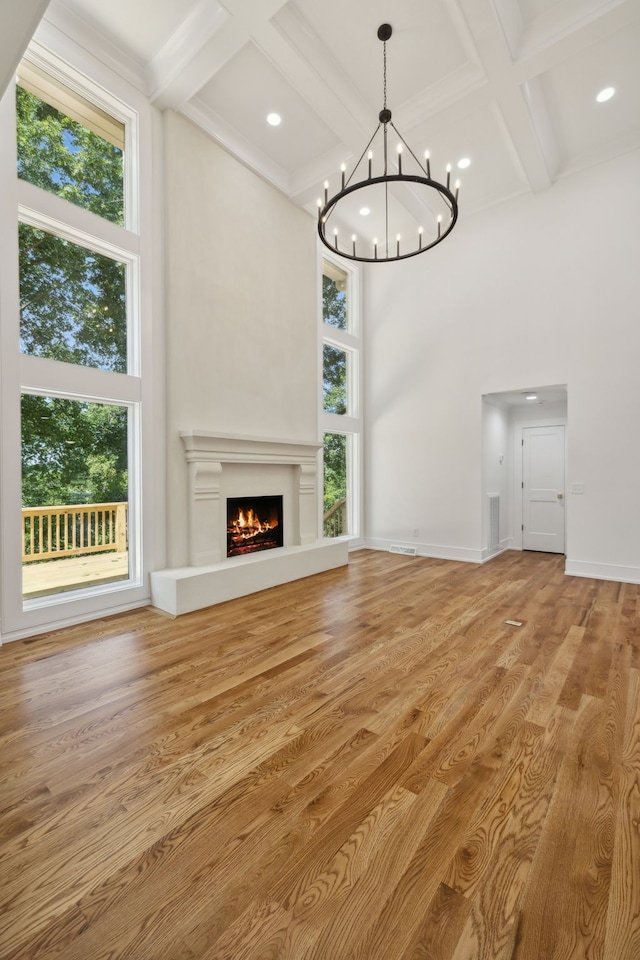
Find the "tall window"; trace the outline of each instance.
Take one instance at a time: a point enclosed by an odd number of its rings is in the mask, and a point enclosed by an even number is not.
[[[339,349],[329,343],[323,343],[323,408],[325,412],[343,415],[348,413],[349,364],[347,351]]]
[[[20,464],[4,470],[3,525],[3,595],[12,609],[3,628],[47,622],[46,607],[74,602],[87,612],[96,599],[128,589],[127,603],[139,596],[142,583],[140,489],[141,413],[140,252],[137,175],[138,112],[36,45],[19,67],[14,103],[15,143],[14,187],[2,197],[4,211],[17,199],[18,223],[15,230],[17,277],[15,303],[6,296],[2,313],[3,343],[18,353],[13,359],[3,356],[5,460]],[[22,602],[19,609],[7,584],[21,560]],[[6,251],[12,235],[8,229],[1,237]],[[3,100],[3,123],[11,116]]]
[[[89,248],[62,238],[54,233],[23,222],[19,224],[20,303],[20,340],[22,353],[86,366],[126,373],[127,365],[126,269],[124,263],[100,254]]]
[[[127,540],[128,484],[128,410],[126,406],[84,402],[62,398],[22,394],[22,531],[23,593],[25,600],[128,579],[129,574]]]
[[[21,208],[19,227],[20,344],[22,354],[46,359],[63,365],[68,398],[24,391],[21,402],[23,595],[25,600],[126,580],[130,575],[127,526],[129,510],[128,413],[117,383],[102,382],[118,405],[81,399],[91,381],[81,380],[73,368],[81,366],[118,374],[131,373],[127,346],[136,334],[128,287],[138,262],[130,251],[113,249],[111,224],[124,229],[127,185],[124,174],[125,123],[26,60],[21,66],[16,91],[17,172],[19,179],[40,189],[28,195],[33,206]],[[39,190],[57,196],[62,222],[53,223]],[[96,214],[89,231],[80,227],[73,206]],[[35,386],[47,390],[44,381]]]
[[[360,347],[358,313],[357,274],[344,268],[336,262],[327,259],[323,263],[322,294],[323,315],[322,319],[323,363],[322,418],[324,432],[323,453],[323,534],[328,537],[360,535],[359,484],[360,439],[360,404],[359,371]]]
[[[29,61],[23,61],[19,71],[19,82],[16,90],[18,177],[84,208],[120,226],[124,226],[124,163],[125,125],[70,88],[59,83]]]

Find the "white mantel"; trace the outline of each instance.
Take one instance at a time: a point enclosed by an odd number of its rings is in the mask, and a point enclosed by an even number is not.
[[[318,505],[318,454],[321,444],[313,442],[296,442],[190,431],[180,433],[183,442],[189,473],[189,557],[192,567],[219,562],[226,557],[226,497],[247,494],[283,494],[285,499],[285,547],[316,542],[319,534]],[[238,464],[255,465],[251,473],[237,469]],[[236,469],[229,470],[229,465],[236,465]]]
[[[200,459],[224,462],[258,462],[267,463],[280,462],[296,464],[301,463],[316,464],[318,452],[322,446],[321,442],[305,441],[292,441],[260,438],[191,430],[179,432],[184,445],[187,462],[192,462]]]
[[[348,546],[346,540],[327,540],[319,535],[321,520],[319,515],[318,456],[321,443],[266,439],[190,430],[180,432],[189,474],[189,567],[151,573],[152,601],[155,606],[175,615],[210,605],[346,564],[348,560]],[[226,500],[229,496],[283,495],[284,546],[242,557],[226,558]]]

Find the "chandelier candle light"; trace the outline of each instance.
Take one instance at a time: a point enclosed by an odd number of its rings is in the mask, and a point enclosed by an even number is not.
[[[341,189],[333,196],[329,196],[330,185],[328,179],[324,184],[324,200],[318,199],[318,232],[321,240],[330,250],[347,259],[370,263],[389,262],[408,258],[427,251],[448,236],[457,221],[459,181],[451,188],[451,164],[447,165],[445,185],[432,178],[429,150],[424,153],[424,164],[417,158],[392,121],[392,113],[387,107],[386,54],[386,41],[393,35],[390,24],[382,24],[376,34],[383,43],[383,108],[379,114],[379,123],[348,179],[345,164],[341,165]],[[366,245],[369,251],[357,248],[357,236],[351,235],[351,250],[339,248],[338,227],[332,228],[330,240],[326,235],[330,220],[344,199],[357,191],[372,189],[382,184],[383,191],[385,235],[381,242],[376,238]],[[428,207],[432,210],[434,199],[445,212],[445,218],[439,213],[435,219],[433,240],[426,235],[421,225],[418,229],[414,242],[407,241],[401,246],[402,235],[395,233],[395,242],[389,238],[391,233],[389,207],[389,185],[420,185]],[[374,177],[374,152],[371,148],[382,127],[383,175]],[[392,128],[399,139],[393,173],[389,172],[388,139],[388,127]],[[403,172],[403,152],[405,148],[414,162],[410,167],[417,172]],[[360,166],[366,157],[366,176],[360,180],[354,180]],[[367,205],[373,209],[376,204],[367,197]]]

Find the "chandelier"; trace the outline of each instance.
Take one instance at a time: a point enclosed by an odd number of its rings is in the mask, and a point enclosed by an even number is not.
[[[424,152],[424,164],[418,159],[392,121],[392,114],[387,105],[386,43],[393,33],[390,24],[381,24],[376,34],[383,43],[383,108],[378,115],[379,122],[348,179],[344,163],[341,169],[341,189],[329,197],[329,180],[324,183],[324,200],[318,199],[318,233],[325,246],[346,259],[370,263],[388,262],[405,259],[427,251],[447,237],[457,222],[459,181],[451,188],[451,164],[446,167],[446,182],[442,183],[432,178],[429,150]],[[336,220],[340,220],[340,211],[345,209],[344,200],[359,192],[365,209],[384,209],[384,227],[380,238],[362,239],[353,234],[347,244],[340,245],[339,227],[331,224],[332,215],[336,214]],[[396,191],[398,185],[411,191],[412,197],[425,203],[430,217],[426,231],[421,225],[413,237],[403,236],[392,228],[394,198],[392,193],[390,204],[389,187]],[[395,153],[395,160],[391,162],[388,150],[389,126],[399,139]],[[381,146],[382,174],[378,173],[373,162],[380,157],[375,141]],[[408,155],[403,171],[403,157],[405,149]]]

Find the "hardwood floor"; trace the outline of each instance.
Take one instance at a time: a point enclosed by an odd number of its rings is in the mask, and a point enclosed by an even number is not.
[[[640,586],[564,577],[562,556],[510,552],[479,566],[362,551],[344,568],[172,620],[147,609],[9,645],[0,649],[0,808],[0,956],[5,960],[52,958],[63,960],[285,960],[638,960],[640,956]]]

